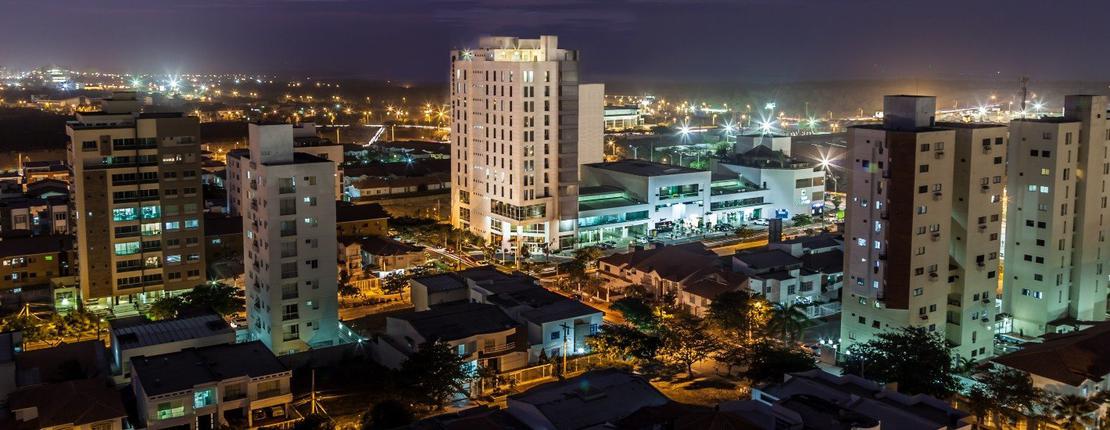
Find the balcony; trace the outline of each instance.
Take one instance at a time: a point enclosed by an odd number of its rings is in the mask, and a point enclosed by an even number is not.
[[[480,355],[490,355],[513,350],[516,346],[516,342],[509,342],[504,344],[488,348],[484,348],[480,350]]]
[[[276,397],[283,395],[282,390],[279,388],[273,389],[262,391],[257,392],[257,400],[269,398]]]

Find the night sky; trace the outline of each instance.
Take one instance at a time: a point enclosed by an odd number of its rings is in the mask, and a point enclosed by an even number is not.
[[[474,45],[479,35],[493,34],[532,37],[542,33],[559,35],[562,46],[582,50],[583,71],[590,80],[776,82],[872,78],[1009,79],[1028,74],[1038,80],[1105,79],[1110,66],[1109,2],[1101,0],[1008,0],[1004,1],[942,0],[381,0],[361,1],[185,0],[116,1],[0,0],[0,66],[27,66],[51,64],[120,72],[265,72],[339,78],[358,77],[407,81],[445,81],[449,49]]]

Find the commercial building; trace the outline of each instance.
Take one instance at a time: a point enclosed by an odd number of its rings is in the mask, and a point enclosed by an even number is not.
[[[452,154],[451,221],[454,226],[469,230],[504,249],[528,246],[537,252],[543,248],[566,249],[574,245],[578,212],[579,164],[602,161],[603,86],[599,84],[580,84],[577,51],[559,48],[556,36],[542,36],[538,39],[520,39],[512,37],[484,37],[477,48],[451,51],[451,136]]]
[[[76,113],[76,119],[67,123],[69,165],[73,170],[73,198],[75,215],[81,297],[89,304],[112,308],[115,312],[133,312],[135,308],[149,303],[166,292],[189,289],[206,280],[203,246],[203,206],[200,177],[199,123],[196,118],[177,113],[137,113],[138,103],[133,93],[118,95],[104,104],[104,112]]]
[[[644,124],[642,114],[639,105],[623,105],[615,106],[611,105],[604,107],[604,129],[607,131],[616,131],[634,129],[640,128]]]
[[[338,342],[336,208],[334,201],[334,162],[294,150],[293,127],[288,124],[250,124],[248,128],[250,143],[249,153],[239,155],[235,165],[241,168],[234,176],[243,179],[238,207],[243,211],[244,248],[248,323],[251,338],[260,340],[277,354],[286,354]]]
[[[943,123],[938,126],[955,129],[955,146],[949,150],[954,163],[954,175],[950,191],[941,190],[931,191],[934,199],[947,199],[952,200],[949,284],[946,320],[946,338],[959,356],[978,361],[994,355],[993,344],[999,310],[996,298],[999,286],[1000,260],[1003,205],[996,201],[1000,185],[1006,183],[1006,166],[1004,159],[1006,153],[1008,130],[1003,124]],[[935,156],[944,157],[944,152],[934,152]]]
[[[1003,310],[1012,316],[1012,331],[1028,337],[1066,329],[1081,322],[1104,320],[1106,315],[1108,257],[1110,253],[1106,240],[1110,227],[1106,220],[1110,169],[1107,100],[1104,96],[1073,95],[1065,98],[1064,116],[1016,120],[1010,123],[1011,143],[1008,154],[1009,171],[1005,253],[1006,267],[1003,292]]]
[[[579,199],[579,245],[673,232],[681,234],[722,224],[738,224],[751,219],[762,218],[770,207],[767,190],[744,180],[738,175],[714,175],[708,171],[641,160],[621,160],[582,165],[582,178]]]
[[[731,175],[739,175],[740,179],[766,191],[765,201],[770,204],[773,212],[760,215],[765,218],[774,218],[789,219],[796,215],[818,215],[824,211],[825,170],[809,162],[789,156],[789,137],[786,137],[786,151],[763,144],[757,144],[745,152],[711,160],[711,165],[714,172]],[[771,136],[765,136],[766,139],[781,139]]]
[[[153,430],[164,429],[211,429],[226,426],[251,429],[288,425],[301,417],[292,405],[293,397],[290,388],[291,372],[260,341],[185,349],[177,352],[152,356],[138,356],[131,359],[131,377],[140,427]]]
[[[955,172],[953,155],[944,153],[954,147],[955,130],[937,127],[935,123],[935,98],[926,96],[886,96],[884,100],[883,124],[850,127],[848,152],[844,158],[849,180],[844,239],[844,264],[845,278],[842,296],[841,349],[867,341],[879,332],[906,327],[920,327],[944,336],[946,328],[951,230],[953,207],[951,195]],[[1000,205],[1002,186],[997,184],[987,191],[990,204]]]

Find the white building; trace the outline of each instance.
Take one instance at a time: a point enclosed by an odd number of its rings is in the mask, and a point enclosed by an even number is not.
[[[334,162],[294,150],[293,130],[290,124],[250,124],[249,128],[250,150],[239,157],[242,191],[238,205],[243,212],[248,324],[251,338],[261,340],[278,355],[334,344],[338,340],[337,299],[337,246],[334,195]]]
[[[604,126],[605,130],[622,130],[637,129],[643,125],[643,117],[639,105],[621,105],[617,106],[605,106],[604,111]]]
[[[1103,96],[1066,96],[1064,117],[1015,120],[1010,124],[1011,142],[1009,153],[1008,198],[1005,252],[1007,267],[1004,283],[1003,307],[1012,317],[1012,331],[1029,336],[1036,336],[1084,321],[1101,321],[1105,319],[1107,301],[1107,260],[1110,250],[1106,242],[1110,227],[1103,219],[1107,213],[1107,202],[1110,192],[1106,183],[1110,175],[1107,99]]]
[[[752,149],[718,160],[711,160],[711,166],[714,172],[740,176],[740,178],[768,191],[766,202],[770,205],[771,212],[762,214],[762,218],[777,218],[788,219],[798,214],[813,215],[822,213],[824,209],[825,171],[809,162],[790,157],[787,152],[765,145],[755,145]],[[774,139],[772,135],[766,139]],[[787,141],[787,151],[790,145]]]
[[[451,51],[452,160],[452,225],[467,229],[509,250],[528,243],[535,251],[544,248],[570,248],[574,243],[578,206],[578,165],[602,160],[603,86],[579,84],[577,51],[558,48],[556,36],[542,36],[538,39],[520,39],[512,37],[487,37],[481,39],[478,48]]]
[[[791,153],[792,140],[790,136],[774,134],[756,133],[738,135],[735,138],[735,142],[733,146],[733,154],[743,154],[753,149],[758,146],[763,146],[773,151],[778,151],[789,157]]]

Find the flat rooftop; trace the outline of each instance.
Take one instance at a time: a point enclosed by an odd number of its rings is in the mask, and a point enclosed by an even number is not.
[[[190,348],[174,353],[152,356],[141,356],[131,358],[132,368],[142,385],[143,391],[149,396],[172,393],[190,389],[197,385],[241,377],[259,377],[288,372],[286,368],[260,340],[245,343],[218,345],[200,348]]]
[[[1004,128],[1008,126],[1006,124],[994,123],[970,122],[936,122],[937,127],[960,129],[974,129],[997,128]]]
[[[1052,123],[1056,124],[1063,123],[1077,123],[1081,121],[1064,117],[1042,117],[1038,118],[1022,118],[1011,120],[1014,122],[1020,122],[1043,123]]]
[[[591,163],[585,165],[590,167],[622,173],[648,177],[653,176],[661,176],[679,174],[707,172],[704,171],[676,165],[666,164],[643,160],[621,160],[613,162]]]
[[[198,316],[155,321],[151,321],[140,316],[117,319],[110,321],[110,328],[120,350],[124,350],[148,346],[221,335],[234,335],[234,331],[226,321],[214,312]]]
[[[426,311],[413,311],[391,316],[387,318],[406,321],[427,341],[448,341],[460,339],[480,334],[501,332],[518,326],[518,324],[496,305],[464,302],[438,305]]]

